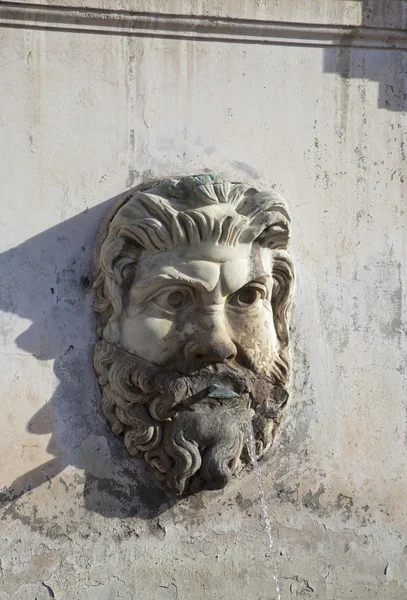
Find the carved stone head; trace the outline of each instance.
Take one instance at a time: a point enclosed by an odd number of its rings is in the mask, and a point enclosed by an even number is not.
[[[253,431],[258,458],[270,447],[287,400],[290,375],[289,324],[294,275],[287,248],[290,232],[290,220],[284,199],[273,191],[260,191],[246,184],[228,182],[211,174],[173,180],[157,181],[126,192],[106,217],[100,229],[95,254],[94,308],[98,315],[98,340],[94,352],[94,363],[102,394],[102,410],[114,434],[123,435],[125,446],[131,455],[144,458],[166,484],[178,494],[223,487],[248,459],[246,431]]]

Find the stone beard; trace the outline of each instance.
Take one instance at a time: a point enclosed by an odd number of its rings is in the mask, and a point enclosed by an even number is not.
[[[290,232],[290,220],[285,201],[275,192],[261,192],[246,184],[230,183],[211,174],[150,183],[126,192],[106,217],[100,229],[95,252],[94,308],[98,315],[100,340],[95,344],[94,363],[102,394],[102,410],[114,434],[124,436],[125,446],[131,455],[143,458],[152,466],[158,477],[177,494],[222,488],[250,459],[246,445],[248,427],[252,425],[258,458],[262,456],[271,445],[287,401],[290,376],[289,326],[294,279],[293,268],[287,249]]]

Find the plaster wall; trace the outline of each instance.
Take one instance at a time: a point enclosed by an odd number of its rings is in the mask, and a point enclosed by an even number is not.
[[[2,22],[4,8],[18,3],[0,3],[0,137],[1,192],[0,319],[1,352],[0,521],[0,599],[161,600],[275,600],[272,571],[276,563],[283,599],[405,600],[407,591],[406,466],[406,122],[407,95],[405,41],[390,50],[386,42],[357,47],[310,38],[301,43],[236,40],[156,36],[151,28],[143,35],[54,28],[45,16],[40,28],[21,11],[21,23]],[[99,394],[91,363],[95,324],[90,306],[91,261],[94,238],[99,222],[117,194],[147,179],[204,172],[220,172],[236,181],[248,181],[262,188],[275,187],[290,203],[294,230],[291,247],[298,273],[293,330],[293,390],[291,403],[274,449],[261,464],[275,543],[271,553],[262,517],[256,476],[248,471],[221,492],[207,492],[180,501],[161,489],[143,463],[128,458],[120,442],[107,432],[98,408]],[[406,3],[393,1],[381,18],[376,3],[337,1],[317,2],[171,2],[171,10],[163,10],[163,3],[141,3],[137,10],[206,15],[333,25],[402,27]],[[112,3],[71,1],[63,5],[112,8]],[[116,3],[113,8],[130,10],[132,2]]]

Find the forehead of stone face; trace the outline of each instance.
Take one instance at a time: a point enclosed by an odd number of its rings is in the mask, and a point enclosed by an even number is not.
[[[265,278],[270,275],[271,265],[271,253],[266,249],[260,249],[257,244],[242,243],[232,247],[218,244],[204,243],[195,247],[181,246],[157,253],[143,252],[138,263],[132,287],[141,291],[158,284],[179,283],[190,285],[206,291],[211,291],[219,285],[223,295],[229,295],[242,287],[247,283],[260,277]]]
[[[266,230],[285,222],[284,200],[272,192],[260,192],[244,184],[216,183],[205,178],[205,184],[198,178],[185,178],[181,180],[165,181],[143,192],[134,194],[118,211],[110,224],[110,246],[112,255],[118,250],[124,259],[136,265],[133,285],[148,286],[152,278],[183,279],[188,278],[190,283],[197,282],[210,289],[222,279],[225,289],[236,289],[264,272],[271,274],[271,253],[262,243],[252,242]],[[244,195],[245,201],[239,205]],[[194,180],[192,187],[189,180]]]

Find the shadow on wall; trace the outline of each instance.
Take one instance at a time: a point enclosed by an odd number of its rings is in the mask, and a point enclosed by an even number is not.
[[[323,68],[325,73],[337,73],[342,80],[344,89],[341,94],[341,109],[346,109],[347,88],[350,79],[355,78],[366,79],[378,82],[378,108],[394,111],[407,111],[407,53],[403,51],[374,49],[353,48],[349,46],[329,47],[324,49],[324,63]],[[407,28],[407,4],[405,0],[362,0],[362,17],[361,26],[374,28],[389,29],[389,37],[391,37],[392,29],[401,30]],[[351,32],[345,35],[351,38],[355,34]]]
[[[15,339],[17,347],[41,361],[54,360],[54,373],[60,382],[52,396],[27,424],[27,430],[33,435],[52,434],[47,450],[54,458],[19,477],[0,492],[0,501],[4,503],[58,476],[69,464],[84,471],[84,507],[108,517],[137,517],[149,519],[165,511],[176,502],[176,498],[158,486],[157,481],[143,461],[132,459],[126,454],[123,444],[108,431],[99,407],[99,391],[92,364],[92,352],[95,339],[95,321],[91,307],[92,254],[96,231],[103,216],[117,198],[113,198],[70,219],[59,224],[0,255],[0,309],[32,321],[28,329]],[[34,390],[42,390],[35,380],[32,385]],[[37,377],[40,371],[38,364],[34,372]],[[5,341],[6,331],[0,332]]]

